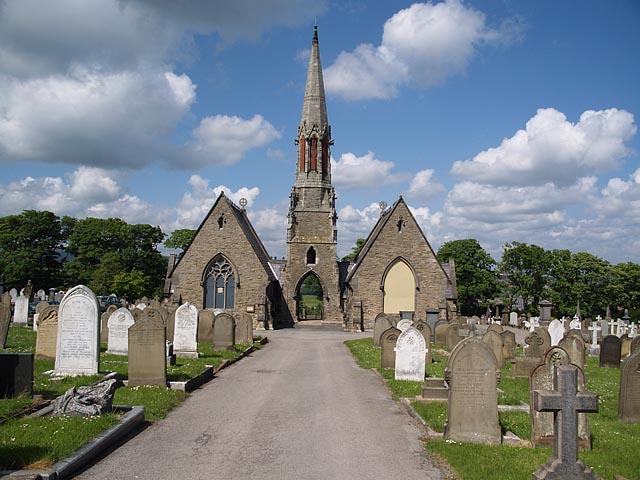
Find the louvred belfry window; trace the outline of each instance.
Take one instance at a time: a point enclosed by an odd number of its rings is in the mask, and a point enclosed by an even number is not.
[[[299,146],[299,170],[304,172],[305,168],[305,160],[306,144],[306,140],[304,136],[303,135],[300,139]]]
[[[318,171],[317,170],[317,140],[316,136],[311,138],[310,151],[310,170]]]
[[[325,175],[328,173],[328,138],[324,137],[322,141],[322,174]]]

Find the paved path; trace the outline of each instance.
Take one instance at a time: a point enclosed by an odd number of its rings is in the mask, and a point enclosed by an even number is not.
[[[420,429],[402,407],[391,399],[389,393],[374,374],[357,366],[342,341],[370,334],[350,334],[324,327],[303,327],[269,332],[270,344],[222,372],[217,378],[196,392],[165,419],[154,424],[81,475],[81,479],[212,479],[317,479],[328,480],[386,478],[433,480],[442,478],[441,472],[431,464],[422,446]]]

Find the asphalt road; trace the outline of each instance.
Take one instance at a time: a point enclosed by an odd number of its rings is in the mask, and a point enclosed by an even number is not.
[[[430,461],[422,446],[420,429],[402,407],[390,398],[390,393],[373,373],[356,365],[343,341],[371,334],[352,334],[324,327],[304,327],[268,332],[270,344],[220,373],[216,379],[197,391],[163,420],[155,423],[78,477],[84,479],[248,479],[360,479],[383,478],[410,480],[441,479],[442,474]]]

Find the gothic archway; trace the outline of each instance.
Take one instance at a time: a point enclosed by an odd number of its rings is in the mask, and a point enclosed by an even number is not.
[[[410,265],[403,258],[398,258],[389,264],[385,272],[382,283],[383,297],[383,313],[397,314],[402,311],[415,311],[416,281],[414,273]]]
[[[217,309],[233,309],[235,305],[235,291],[238,280],[237,274],[233,266],[229,260],[222,255],[218,255],[206,266],[203,276],[203,307]]]
[[[308,272],[299,282],[296,291],[297,307],[296,312],[298,320],[322,320],[324,316],[324,297],[322,284],[318,276],[313,272]]]

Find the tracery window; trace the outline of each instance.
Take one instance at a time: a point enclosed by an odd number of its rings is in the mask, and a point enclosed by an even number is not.
[[[226,258],[221,256],[209,266],[208,270],[205,275],[204,285],[205,289],[204,307],[218,309],[230,309],[234,308],[235,296],[235,277],[233,268]]]

